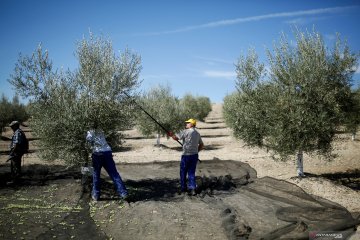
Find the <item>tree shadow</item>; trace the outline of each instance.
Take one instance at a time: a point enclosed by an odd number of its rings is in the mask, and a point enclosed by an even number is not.
[[[2,170],[0,173],[0,188],[11,188],[16,189],[24,187],[40,186],[44,186],[60,180],[68,179],[78,181],[82,186],[83,191],[90,196],[92,181],[92,177],[87,175],[82,175],[80,169],[76,167],[69,168],[61,165],[51,165],[34,164],[23,167],[22,172],[23,173],[20,179],[11,185],[7,184],[11,179],[10,166],[1,166]],[[128,180],[124,182],[129,191],[129,202],[133,202],[153,200],[158,201],[174,201],[182,195],[186,195],[188,193],[180,193],[180,188],[179,179],[161,178],[152,179]],[[219,192],[224,191],[231,193],[233,189],[248,183],[248,179],[246,176],[236,179],[229,175],[223,176],[196,176],[197,190],[196,188],[197,197],[203,197],[207,195],[215,195]],[[103,176],[101,180],[101,200],[121,200],[114,188],[114,184],[108,176]],[[160,165],[165,168],[174,166],[174,162],[167,162]]]
[[[211,145],[207,145],[203,148],[206,150],[215,150],[223,148],[224,146],[220,144],[209,144]]]
[[[127,146],[128,147],[120,146],[115,146],[117,147],[113,147],[112,150],[114,152],[127,152],[133,150],[133,147]]]
[[[228,127],[224,126],[210,126],[208,127],[198,127],[198,129],[202,130],[206,130],[221,129],[225,129]]]
[[[153,146],[157,148],[167,149],[179,151],[182,151],[182,146],[178,145],[180,146],[170,147],[163,144],[158,144],[160,145],[154,144]]]
[[[0,150],[0,155],[9,155],[10,154],[10,150]],[[24,153],[27,154],[29,154],[34,153],[38,150],[29,150],[28,153]]]
[[[21,178],[14,183],[10,185],[8,184],[12,179],[10,169],[10,163],[9,166],[1,166],[6,169],[0,173],[0,188],[7,187],[14,187],[14,188],[26,186],[40,186],[47,185],[49,182],[58,180],[69,179],[81,179],[82,175],[79,168],[67,168],[64,166],[58,165],[54,165],[48,166],[50,165],[33,164],[22,168],[22,173]]]
[[[154,139],[157,137],[151,136],[125,136],[127,137],[123,137],[123,139],[131,139],[135,140],[150,139]]]
[[[0,140],[7,142],[10,142],[12,139],[12,137],[2,136],[0,136]],[[30,142],[31,141],[38,140],[41,138],[33,137],[29,137],[27,136],[28,141]],[[25,130],[24,132],[26,132]]]
[[[202,134],[201,137],[204,138],[212,138],[223,137],[227,137],[230,135],[228,134],[224,134],[210,135]]]
[[[352,169],[354,170],[349,170],[345,172],[328,173],[319,175],[321,177],[328,179],[337,183],[348,187],[355,190],[360,190],[360,169]]]
[[[212,124],[224,123],[224,121],[218,120],[208,120],[206,121],[205,122],[205,123]]]
[[[11,138],[4,136],[0,136],[0,139],[4,141],[11,141]]]
[[[354,190],[360,190],[360,169],[352,169],[354,170],[349,170],[345,172],[326,173],[322,174],[304,173],[306,177],[323,178],[327,179],[338,184],[348,187]],[[298,177],[293,177],[296,178]]]
[[[128,202],[134,202],[155,200],[156,201],[176,201],[180,196],[190,195],[190,192],[181,192],[180,189],[179,179],[172,179],[164,178],[162,179],[144,179],[136,181],[134,180],[128,180],[124,182],[129,192]],[[206,196],[212,196],[226,192],[231,193],[236,188],[249,183],[248,179],[233,179],[231,175],[226,175],[224,176],[218,176],[204,177],[197,176],[196,179],[197,187],[195,196],[202,198]],[[113,184],[110,179],[106,180],[102,179],[101,186],[101,201],[112,200],[120,200],[120,198],[116,192]]]

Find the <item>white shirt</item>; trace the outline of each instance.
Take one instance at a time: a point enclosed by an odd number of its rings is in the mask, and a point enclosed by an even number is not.
[[[112,151],[111,147],[108,144],[105,138],[104,132],[100,129],[95,129],[97,130],[92,129],[87,132],[86,140],[91,144],[92,149],[93,153],[101,152],[105,152]]]

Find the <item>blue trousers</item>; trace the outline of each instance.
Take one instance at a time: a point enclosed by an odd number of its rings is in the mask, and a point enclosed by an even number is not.
[[[112,151],[107,152],[93,153],[92,156],[93,166],[94,170],[93,175],[93,186],[92,195],[96,197],[97,198],[99,198],[101,193],[100,188],[101,179],[100,178],[101,169],[103,166],[112,180],[115,186],[116,190],[120,196],[121,197],[126,197],[128,193],[119,173],[116,168],[115,163],[112,156]]]
[[[196,189],[196,184],[195,173],[198,160],[198,154],[193,154],[195,155],[182,155],[181,159],[180,168],[180,180],[181,190],[184,191],[187,189],[189,190]],[[186,182],[188,176],[188,183],[186,187]]]

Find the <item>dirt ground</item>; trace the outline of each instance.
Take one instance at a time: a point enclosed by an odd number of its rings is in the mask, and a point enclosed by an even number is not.
[[[309,231],[326,229],[336,231],[347,229],[343,234],[353,240],[360,239],[359,231],[353,234],[353,226],[358,225],[360,210],[360,140],[352,141],[350,135],[339,133],[333,148],[338,157],[331,162],[312,156],[304,156],[304,170],[307,177],[302,179],[296,178],[295,161],[283,162],[274,161],[266,150],[248,147],[242,142],[233,138],[223,119],[220,104],[214,104],[213,110],[204,122],[198,122],[198,128],[206,147],[199,155],[201,160],[198,164],[197,173],[198,194],[194,196],[178,193],[180,145],[171,139],[161,138],[161,146],[155,146],[156,138],[145,138],[135,130],[124,131],[126,137],[122,149],[113,153],[118,169],[130,193],[129,202],[121,201],[114,192],[112,184],[105,171],[102,175],[103,179],[101,201],[95,203],[90,201],[89,194],[90,179],[81,175],[79,169],[68,169],[60,162],[45,164],[36,157],[36,152],[26,155],[23,162],[24,175],[21,182],[13,185],[8,184],[10,167],[6,160],[6,150],[11,132],[6,132],[0,141],[0,239],[197,239],[308,239]],[[30,129],[24,128],[30,140],[30,150],[36,150],[36,140],[32,138]]]

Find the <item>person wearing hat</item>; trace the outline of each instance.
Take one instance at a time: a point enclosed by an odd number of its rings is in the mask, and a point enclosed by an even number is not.
[[[171,131],[167,134],[175,140],[182,140],[183,144],[183,150],[181,158],[180,169],[180,182],[181,192],[185,192],[188,191],[190,195],[196,195],[196,181],[195,174],[197,163],[199,159],[198,156],[198,152],[202,150],[204,146],[200,133],[196,129],[196,120],[191,118],[186,121],[186,129],[175,135]],[[188,181],[187,185],[185,184],[188,176]]]
[[[116,190],[120,196],[120,198],[125,200],[128,196],[128,192],[116,167],[112,154],[112,150],[106,140],[103,130],[99,128],[95,122],[94,124],[94,128],[88,131],[86,136],[86,140],[90,145],[92,151],[93,175],[93,180],[92,199],[97,202],[100,198],[101,191],[100,190],[100,174],[103,166],[112,180],[115,186]]]
[[[25,140],[24,138],[25,134],[24,133],[20,128],[20,123],[17,121],[12,121],[9,125],[13,131],[13,134],[10,146],[10,152],[9,156],[8,161],[11,161],[11,171],[12,177],[15,181],[16,180],[21,176],[21,160],[24,153],[25,153],[23,148],[22,147],[23,144]]]

